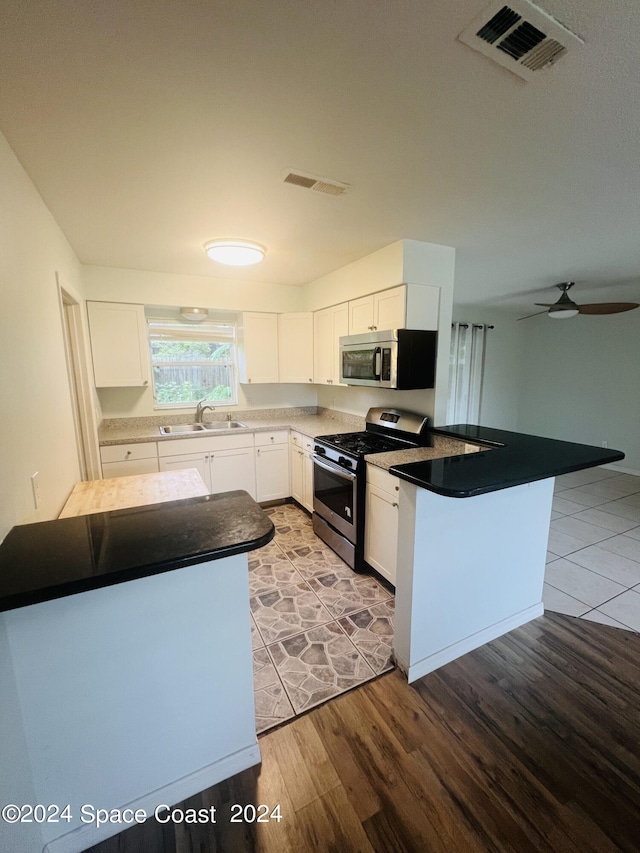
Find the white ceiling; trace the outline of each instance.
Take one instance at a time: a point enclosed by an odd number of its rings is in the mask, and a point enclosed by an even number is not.
[[[211,263],[201,247],[215,236],[241,236],[264,243],[269,249],[263,265],[232,272],[241,279],[302,284],[403,237],[457,247],[456,302],[531,303],[541,299],[521,295],[570,278],[580,283],[574,298],[640,297],[640,65],[638,47],[640,4],[635,0],[544,0],[543,7],[586,41],[585,46],[528,84],[455,40],[458,33],[488,4],[483,0],[395,0],[125,0],[3,0],[0,15],[0,126],[83,264],[229,277],[229,269]],[[347,195],[334,199],[281,183],[289,168],[351,184]]]

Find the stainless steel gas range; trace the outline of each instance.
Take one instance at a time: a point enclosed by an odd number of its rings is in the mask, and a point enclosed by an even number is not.
[[[314,473],[313,527],[316,534],[356,571],[365,571],[364,550],[366,475],[365,455],[429,445],[428,420],[425,416],[395,409],[371,408],[367,414],[365,431],[321,436],[315,439],[313,459]]]

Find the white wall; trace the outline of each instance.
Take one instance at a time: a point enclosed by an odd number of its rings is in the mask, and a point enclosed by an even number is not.
[[[480,308],[475,306],[453,305],[453,319],[457,322],[479,323],[495,326],[487,332],[485,356],[485,370],[480,412],[480,424],[485,426],[510,430],[517,430],[521,385],[521,377],[523,353],[523,328],[517,321],[517,315],[496,309]]]
[[[217,310],[281,312],[302,310],[302,293],[299,287],[260,282],[253,282],[231,277],[227,279],[91,266],[84,266],[82,272],[87,299],[148,305],[185,306],[204,307]]]
[[[49,519],[57,514],[80,475],[76,447],[56,278],[56,272],[75,289],[81,293],[80,265],[70,246],[4,138],[0,134],[0,231],[3,237],[0,264],[2,307],[0,314],[0,362],[3,366],[0,382],[0,540],[14,524]],[[37,512],[34,507],[30,477],[36,470],[39,474],[42,503]]]
[[[639,380],[640,348],[640,309],[628,313],[606,316],[582,316],[562,321],[555,321],[542,316],[523,322],[523,365],[518,430],[525,432],[599,446],[603,440],[608,442],[608,446],[625,452],[626,457],[621,466],[640,472],[640,384]]]

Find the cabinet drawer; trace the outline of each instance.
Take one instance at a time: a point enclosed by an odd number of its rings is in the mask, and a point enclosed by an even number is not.
[[[302,435],[302,443],[303,449],[309,452],[313,452],[314,446],[314,440],[306,435]]]
[[[291,443],[297,447],[302,449],[303,445],[303,435],[296,431],[291,431],[290,435],[290,439]]]
[[[274,444],[279,444],[288,443],[288,430],[278,430],[271,432],[263,432],[255,434],[255,445],[258,447],[266,446]]]
[[[158,448],[158,456],[163,457],[181,455],[187,453],[206,453],[211,451],[254,447],[253,433],[244,433],[244,434],[204,436],[160,442]]]
[[[101,461],[105,463],[120,462],[144,459],[157,458],[157,442],[149,442],[147,443],[123,444],[118,445],[104,446],[100,448]]]
[[[158,459],[155,456],[152,458],[129,461],[103,462],[102,467],[102,475],[103,479],[154,473],[159,471]]]
[[[391,495],[397,495],[399,488],[399,479],[383,469],[369,463],[367,466],[367,483],[385,491]]]

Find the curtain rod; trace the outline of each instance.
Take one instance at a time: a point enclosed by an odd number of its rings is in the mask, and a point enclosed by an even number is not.
[[[457,325],[462,328],[469,328],[470,325],[474,328],[495,329],[494,325],[479,324],[459,323],[452,323],[452,328]]]

